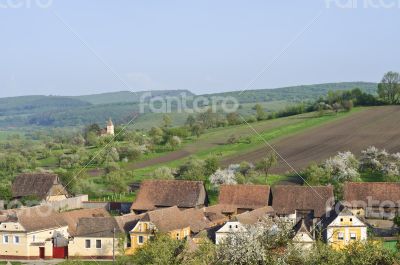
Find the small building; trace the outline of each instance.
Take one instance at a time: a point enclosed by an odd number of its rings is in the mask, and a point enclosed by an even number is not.
[[[272,188],[272,206],[275,211],[277,216],[281,217],[293,222],[295,224],[302,219],[309,220],[319,221],[325,214],[331,210],[335,203],[333,188],[332,186],[311,186],[283,185],[279,185]]]
[[[293,228],[294,233],[293,236],[292,241],[294,245],[294,246],[302,250],[306,250],[306,251],[311,249],[315,243],[315,240],[313,234],[311,230],[311,225],[313,225],[309,222],[305,221],[305,219],[301,219]]]
[[[8,210],[3,213],[6,217],[4,221],[0,224],[0,259],[32,260],[43,259],[50,259],[54,257],[58,257],[63,258],[65,253],[64,250],[68,243],[68,223],[62,217],[62,215],[54,211],[51,207],[45,206],[38,206],[15,210]],[[61,250],[61,256],[57,256]]]
[[[220,185],[219,204],[225,206],[224,212],[230,216],[242,213],[247,211],[251,211],[263,207],[268,206],[270,201],[270,186],[266,185]]]
[[[251,225],[256,223],[269,216],[274,216],[275,212],[273,208],[269,206],[263,206],[265,207],[255,209],[255,210],[242,213],[237,215],[231,220],[225,223],[220,229],[216,231],[215,236],[215,240],[216,244],[221,244],[226,237],[233,233],[235,233],[245,228],[246,225]]]
[[[175,206],[182,209],[195,208],[201,208],[208,205],[208,197],[204,185],[202,181],[171,180],[145,180],[141,185],[135,201],[133,203],[130,210],[138,214],[157,209]]]
[[[324,228],[323,233],[325,241],[331,246],[335,249],[340,249],[353,242],[358,240],[362,241],[367,239],[367,225],[364,223],[357,217],[348,209],[340,204],[340,207],[335,207],[336,209],[332,210],[328,216],[323,220]]]
[[[14,180],[12,184],[12,195],[14,199],[18,199],[29,196],[40,200],[49,202],[60,201],[66,199],[69,194],[61,183],[57,175],[49,173],[25,173],[17,176]]]
[[[129,254],[134,252],[138,248],[145,244],[149,240],[158,232],[169,234],[173,238],[179,240],[185,239],[186,237],[190,236],[190,224],[188,220],[186,220],[185,216],[182,212],[177,206],[172,207],[150,211],[144,214],[139,220],[136,224],[134,228],[130,232],[130,236],[131,240],[130,245],[130,249],[126,252]]]
[[[343,190],[343,196],[344,202],[343,202],[354,215],[367,218],[389,219],[393,219],[400,210],[400,183],[388,182],[345,182]]]
[[[115,135],[113,122],[112,121],[110,117],[107,123],[106,127],[100,130],[100,136],[113,136]]]
[[[73,237],[68,246],[68,254],[76,258],[89,259],[112,259],[114,255],[118,254],[120,249],[118,244],[119,238],[123,233],[114,217],[92,217],[88,218],[80,218],[77,225],[76,232],[70,235]]]

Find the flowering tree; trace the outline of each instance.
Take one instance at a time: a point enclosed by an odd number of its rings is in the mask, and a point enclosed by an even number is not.
[[[236,178],[235,175],[235,171],[231,169],[227,169],[221,170],[222,169],[217,169],[216,172],[211,175],[209,179],[211,184],[215,187],[218,187],[223,184],[237,184]]]
[[[237,232],[229,234],[218,247],[217,252],[219,259],[223,261],[224,264],[277,264],[276,261],[286,255],[279,250],[283,250],[287,246],[292,234],[291,227],[287,225],[287,223],[271,218],[266,218],[252,225],[247,225]]]
[[[372,170],[381,170],[384,164],[387,162],[389,155],[385,150],[380,150],[374,146],[370,146],[365,150],[361,151],[360,162],[360,168],[363,170],[371,169]]]
[[[343,181],[352,181],[357,180],[360,176],[358,171],[359,163],[355,157],[351,152],[347,151],[348,152],[340,152],[335,156],[327,160],[324,164],[325,169],[331,176],[334,180],[342,182]]]

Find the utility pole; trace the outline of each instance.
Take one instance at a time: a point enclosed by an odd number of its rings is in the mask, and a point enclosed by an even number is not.
[[[113,264],[115,264],[115,232],[116,230],[114,226],[113,231]]]

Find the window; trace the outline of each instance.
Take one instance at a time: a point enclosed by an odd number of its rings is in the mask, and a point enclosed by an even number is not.
[[[88,238],[86,241],[85,239],[85,248],[91,248],[91,242]]]
[[[350,239],[352,240],[356,240],[357,238],[356,233],[350,233]]]
[[[352,218],[350,218],[350,222],[352,222]]]
[[[178,232],[176,235],[176,239],[179,240],[180,238],[180,234]]]
[[[3,242],[4,244],[8,244],[9,242],[9,236],[8,235],[4,235],[3,238]]]
[[[235,225],[235,228],[238,228],[238,225]]]
[[[343,218],[340,218],[340,222],[343,222]]]
[[[229,225],[229,228],[232,229],[232,225]]]
[[[102,248],[102,245],[101,240],[96,240],[96,248],[98,249]]]
[[[343,232],[339,232],[338,234],[338,238],[339,240],[343,240],[344,238],[344,233]]]
[[[19,244],[20,243],[20,239],[19,236],[14,236],[14,244]]]
[[[144,239],[143,236],[138,236],[138,244],[140,245],[144,243]]]

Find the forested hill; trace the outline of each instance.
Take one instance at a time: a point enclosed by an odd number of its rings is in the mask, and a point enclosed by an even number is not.
[[[322,96],[326,96],[329,91],[348,90],[355,88],[360,88],[361,90],[370,94],[376,94],[378,83],[362,82],[342,82],[340,83],[329,83],[309,85],[294,86],[271,89],[249,90],[243,91],[236,91],[204,95],[207,96],[231,96],[237,98],[240,103],[264,102],[273,101],[280,101],[282,100],[292,102],[315,100]]]
[[[139,102],[144,93],[151,92],[151,97],[180,96],[183,92],[187,96],[196,96],[187,90],[167,90],[163,91],[146,91],[134,92],[126,91],[69,97],[63,96],[43,96],[39,95],[18,97],[0,98],[0,127],[5,128],[31,127],[32,125],[49,127],[82,126],[92,123],[102,124],[110,117],[118,124],[128,122],[134,114],[139,112]],[[251,90],[241,93],[237,91],[203,95],[207,97],[216,96],[231,96],[237,98],[242,105],[241,112],[250,111],[255,103],[265,102],[267,111],[274,111],[293,103],[312,101],[327,94],[331,90],[346,90],[358,87],[363,91],[376,94],[377,83],[355,82],[347,82],[345,83],[334,83],[298,86],[272,89]],[[140,117],[137,126],[143,128],[151,126],[161,120],[160,115],[148,113]],[[186,118],[185,114],[170,113],[175,125],[182,124]]]

